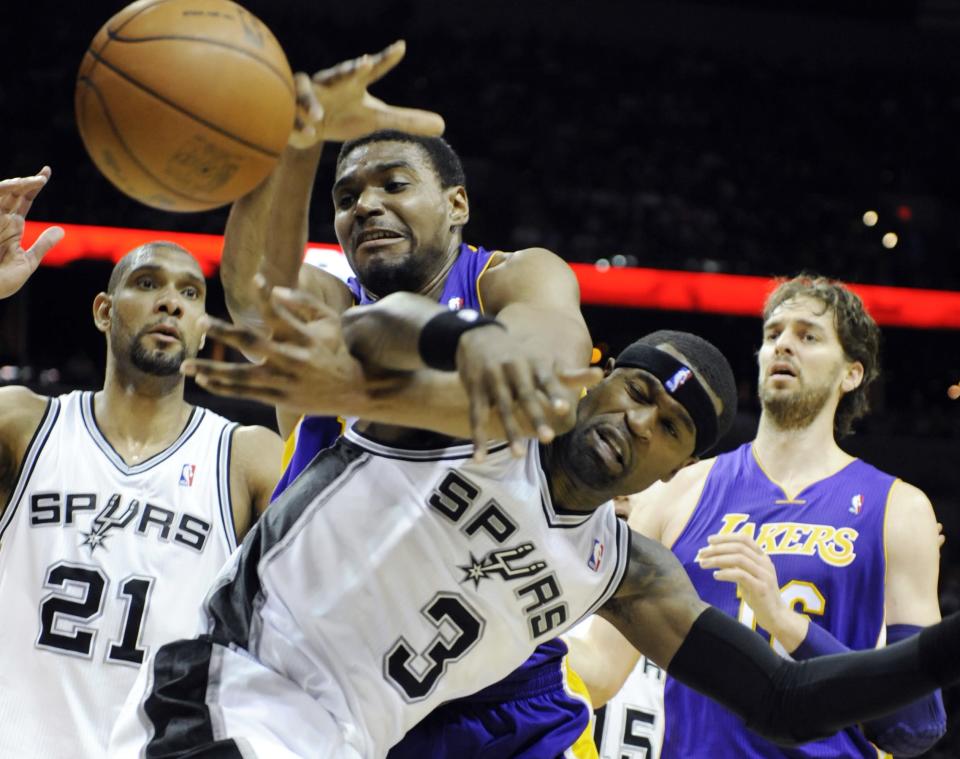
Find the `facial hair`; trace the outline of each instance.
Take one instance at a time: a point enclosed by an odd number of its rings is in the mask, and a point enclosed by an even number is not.
[[[818,387],[804,388],[792,393],[777,393],[766,390],[761,385],[760,396],[761,404],[764,412],[770,415],[777,427],[786,430],[795,430],[807,427],[826,405],[831,397],[832,389],[831,385],[825,384]]]
[[[144,339],[151,328],[146,327],[133,337],[126,351],[123,350],[123,340],[119,334],[115,324],[112,329],[111,343],[119,348],[117,355],[126,352],[129,363],[142,372],[151,376],[166,377],[177,374],[180,366],[187,355],[186,345],[181,338],[180,342],[180,350],[173,354],[147,348]]]
[[[443,253],[439,250],[424,250],[416,251],[412,250],[401,258],[390,259],[383,257],[377,257],[367,261],[362,271],[358,272],[360,281],[365,290],[379,297],[384,297],[396,292],[419,292],[429,283],[435,273],[433,269],[443,262]]]

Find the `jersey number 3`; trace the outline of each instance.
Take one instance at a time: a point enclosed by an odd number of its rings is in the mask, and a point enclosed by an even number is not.
[[[419,701],[430,694],[449,664],[459,659],[469,651],[481,637],[484,626],[484,620],[471,609],[459,594],[441,593],[436,594],[421,612],[436,630],[437,634],[424,651],[419,654],[401,636],[384,658],[384,674],[401,692],[408,701]]]
[[[36,642],[39,647],[84,658],[91,658],[98,630],[90,624],[103,614],[109,580],[100,568],[59,561],[49,569],[44,586],[52,591],[40,603],[40,632]],[[138,647],[141,631],[154,578],[138,576],[131,576],[120,582],[117,596],[127,604],[118,638],[108,644],[105,656],[106,662],[139,666],[144,659],[145,649]]]

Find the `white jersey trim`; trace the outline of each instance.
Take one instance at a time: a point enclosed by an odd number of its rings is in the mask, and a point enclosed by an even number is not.
[[[50,398],[42,420],[35,431],[20,467],[15,486],[11,494],[5,511],[0,519],[0,541],[2,541],[3,534],[12,522],[27,485],[30,480],[40,454],[59,416],[60,410],[60,400],[56,398]]]
[[[437,449],[409,449],[385,445],[363,435],[351,427],[347,427],[343,433],[343,437],[364,450],[383,458],[417,461],[427,461],[468,459],[474,454],[474,447],[472,443],[459,444]],[[488,449],[488,453],[495,453],[508,447],[508,442],[503,441],[492,444]]]
[[[630,530],[622,519],[616,518],[616,532],[617,550],[616,559],[617,565],[615,571],[611,574],[608,583],[595,603],[574,624],[578,623],[594,613],[613,597],[623,581],[629,563],[630,551]]]
[[[171,445],[142,462],[131,466],[126,463],[100,431],[96,421],[93,405],[93,392],[89,391],[82,394],[80,405],[82,419],[85,427],[95,444],[120,473],[127,475],[139,474],[150,469],[166,460],[185,444],[199,427],[206,413],[205,409],[196,406],[192,409],[190,417],[184,429],[178,437]]]
[[[230,483],[230,476],[233,434],[239,425],[235,422],[224,426],[220,434],[217,453],[218,469],[217,490],[222,524],[229,554],[238,547],[238,538],[234,516]]]

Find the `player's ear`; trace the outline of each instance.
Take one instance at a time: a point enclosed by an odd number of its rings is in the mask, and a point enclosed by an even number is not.
[[[615,360],[613,357],[609,357],[606,363],[603,368],[604,376],[605,378],[609,376],[614,370],[615,366]]]
[[[109,332],[110,319],[112,304],[112,300],[111,296],[104,292],[98,293],[93,302],[93,318],[97,330],[105,334]]]
[[[451,226],[458,227],[464,226],[469,220],[469,201],[465,187],[461,186],[456,186],[447,190]]]
[[[843,393],[848,393],[859,387],[863,380],[864,376],[864,368],[861,362],[855,361],[848,365],[841,383],[841,389]]]

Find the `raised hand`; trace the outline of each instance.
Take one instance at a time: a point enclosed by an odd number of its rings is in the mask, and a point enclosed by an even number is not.
[[[444,121],[438,114],[422,110],[390,106],[372,95],[366,90],[396,66],[405,54],[405,44],[401,39],[378,53],[365,55],[317,72],[311,77],[301,73],[296,75],[297,105],[296,123],[289,142],[295,148],[308,148],[320,141],[347,141],[381,129],[394,129],[427,136],[437,136],[443,133]]]
[[[59,227],[50,227],[43,232],[29,249],[24,250],[22,246],[25,218],[35,199],[52,174],[50,168],[46,166],[35,176],[13,178],[0,181],[0,299],[8,297],[17,292],[36,269],[44,255],[64,237],[64,230]]]
[[[736,583],[741,597],[753,610],[757,624],[781,641],[788,651],[794,650],[805,637],[809,620],[789,607],[782,599],[775,566],[767,554],[763,552],[755,540],[743,532],[730,535],[713,535],[708,538],[709,546],[700,550],[697,560],[702,568],[715,570],[712,576],[719,581]]]

